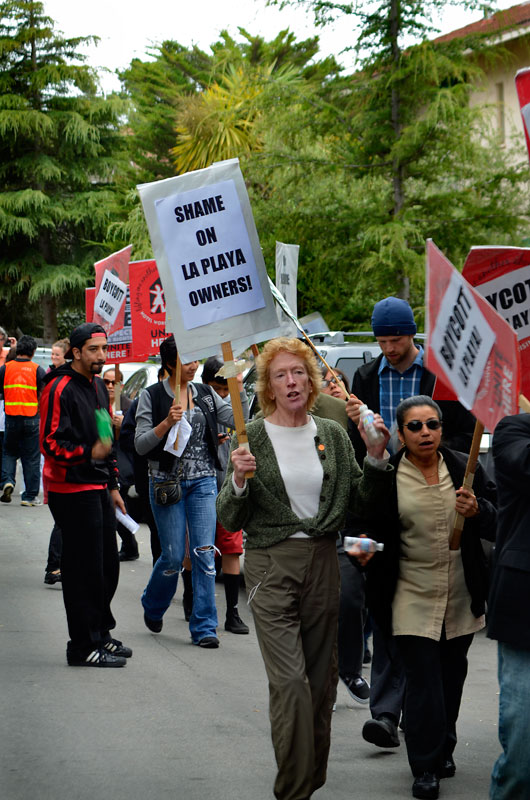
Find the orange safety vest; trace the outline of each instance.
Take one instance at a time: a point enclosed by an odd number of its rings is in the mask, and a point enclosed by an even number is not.
[[[30,417],[35,416],[38,412],[37,379],[38,364],[30,361],[19,361],[13,360],[5,364],[4,389],[5,414]]]

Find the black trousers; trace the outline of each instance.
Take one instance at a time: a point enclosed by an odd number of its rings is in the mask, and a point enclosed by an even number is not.
[[[364,609],[365,591],[364,586],[365,580],[363,574],[355,564],[353,560],[341,547],[338,551],[338,555],[341,583],[338,634],[338,645],[339,675],[353,677],[362,675],[362,665],[364,650]]]
[[[117,587],[119,575],[119,562],[116,538],[116,521],[114,509],[108,489],[66,493],[48,492],[48,503],[55,521],[62,531],[63,539],[61,566],[63,595],[70,638],[68,645],[69,652],[83,657],[110,638],[110,632],[116,625],[110,606]]]
[[[468,668],[467,653],[473,639],[473,633],[447,640],[443,628],[440,642],[417,636],[398,636],[394,637],[404,665],[406,678],[405,709],[405,737],[409,762],[412,772],[416,777],[426,771],[437,772],[443,761],[452,755],[457,742],[456,727],[464,684]]]
[[[405,674],[401,656],[394,637],[386,633],[373,620],[373,636],[370,699],[370,709],[373,719],[385,714],[392,718],[397,725],[401,718],[404,701],[405,689]]]
[[[50,537],[48,553],[48,559],[45,571],[50,572],[60,569],[61,564],[62,544],[62,534],[60,529],[55,522]]]

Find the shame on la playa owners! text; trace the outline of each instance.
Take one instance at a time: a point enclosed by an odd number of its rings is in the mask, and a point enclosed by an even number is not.
[[[258,309],[266,306],[243,213],[234,181],[228,180],[157,200],[155,207],[185,328],[189,329]]]

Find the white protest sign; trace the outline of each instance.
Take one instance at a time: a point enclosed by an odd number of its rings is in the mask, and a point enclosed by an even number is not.
[[[166,329],[174,334],[182,362],[218,354],[220,342],[231,342],[234,352],[268,338],[268,334],[278,335],[278,323],[264,263],[246,189],[237,158],[204,169],[138,187],[166,300]]]
[[[115,322],[122,307],[126,299],[127,289],[127,285],[114,274],[108,270],[105,270],[98,293],[95,300],[94,307],[94,313],[96,313],[112,326]]]
[[[430,341],[430,347],[446,375],[448,384],[453,388],[461,403],[469,409],[473,407],[477,390],[482,379],[485,367],[496,338],[495,334],[481,312],[470,289],[460,274],[454,271],[441,302],[434,329]]]
[[[295,317],[297,317],[297,280],[299,249],[299,245],[288,244],[276,241],[276,287],[283,297]],[[278,310],[279,320],[282,326],[283,335],[292,336],[297,336],[297,331],[292,323],[282,319],[280,312]]]

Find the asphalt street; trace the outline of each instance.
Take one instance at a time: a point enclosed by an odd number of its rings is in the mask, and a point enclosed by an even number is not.
[[[11,504],[0,506],[0,571],[1,577],[0,642],[1,713],[0,796],[4,800],[92,800],[99,797],[120,800],[271,800],[275,766],[269,731],[267,682],[243,591],[240,600],[240,614],[251,626],[250,636],[238,636],[219,630],[221,645],[218,650],[202,650],[191,645],[181,603],[181,586],[165,619],[163,633],[155,636],[144,627],[139,596],[150,574],[149,532],[145,525],[139,533],[141,559],[124,563],[113,607],[118,624],[115,635],[135,651],[126,668],[110,670],[67,667],[65,657],[67,633],[60,583],[50,587],[42,583],[52,519],[48,507],[22,508],[16,493]],[[363,741],[360,729],[369,715],[367,707],[355,703],[340,684],[326,786],[314,795],[315,800],[410,799],[412,781],[403,744],[395,750],[381,750]],[[460,714],[456,777],[442,781],[440,797],[461,800],[487,800],[490,770],[498,753],[496,659],[496,645],[480,633],[471,648],[469,673]],[[224,589],[217,583],[219,618],[224,620]]]

